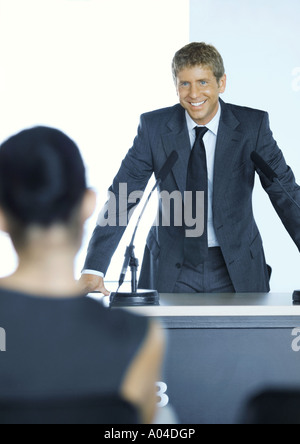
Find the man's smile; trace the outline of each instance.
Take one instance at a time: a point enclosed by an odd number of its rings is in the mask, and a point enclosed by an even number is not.
[[[190,104],[191,106],[196,108],[200,107],[206,103],[208,101],[206,100],[205,100],[201,102],[190,102]]]

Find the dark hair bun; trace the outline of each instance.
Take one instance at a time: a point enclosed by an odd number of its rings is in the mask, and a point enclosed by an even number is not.
[[[86,188],[85,168],[78,148],[72,140],[61,132],[55,129],[44,127],[36,127],[22,132],[14,136],[1,145],[0,152],[0,205],[12,216],[25,225],[36,224],[46,226],[59,222],[67,222],[76,206],[80,201]]]

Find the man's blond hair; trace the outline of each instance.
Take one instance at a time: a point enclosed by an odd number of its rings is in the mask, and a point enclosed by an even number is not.
[[[200,43],[195,42],[185,46],[176,53],[173,60],[172,67],[173,76],[175,82],[180,71],[186,68],[191,68],[199,65],[210,68],[219,83],[221,79],[225,74],[225,69],[223,60],[220,54],[214,46],[202,42]]]

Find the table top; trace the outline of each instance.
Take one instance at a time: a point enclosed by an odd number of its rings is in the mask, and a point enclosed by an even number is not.
[[[293,305],[292,294],[280,294],[276,293],[260,294],[242,294],[160,294],[160,306],[148,307],[131,307],[129,310],[138,314],[142,314],[155,317],[168,316],[228,316],[300,316],[300,305]]]
[[[300,305],[294,305],[292,293],[237,293],[233,294],[160,294],[160,306],[127,307],[124,309],[135,314],[161,319],[164,323],[174,327],[179,326],[197,326],[201,325],[212,328],[217,325],[217,328],[235,326],[260,326],[258,327],[277,326],[300,327]],[[108,305],[108,298],[102,298],[103,303]],[[99,295],[92,295],[90,296],[99,299]]]

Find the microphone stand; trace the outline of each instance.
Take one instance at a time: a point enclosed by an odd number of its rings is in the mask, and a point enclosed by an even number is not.
[[[119,291],[120,285],[116,293],[112,293],[110,297],[110,307],[127,307],[150,306],[160,306],[160,298],[158,292],[155,290],[138,290],[138,285],[137,276],[139,264],[139,260],[136,258],[134,250],[134,245],[131,249],[129,264],[131,271],[131,292],[129,293]]]
[[[134,250],[135,250],[134,241],[141,221],[145,211],[154,192],[161,184],[171,172],[171,171],[178,159],[178,153],[174,150],[170,155],[158,174],[156,183],[148,197],[139,217],[129,246],[126,250],[124,263],[119,281],[119,286],[117,292],[111,294],[110,301],[110,307],[123,307],[130,306],[134,307],[139,306],[156,306],[160,305],[160,300],[158,292],[155,290],[138,290],[137,275],[139,264],[139,262],[135,255]],[[130,265],[131,272],[131,293],[120,293],[119,291],[124,282],[127,270]]]
[[[292,203],[300,210],[300,206],[299,205],[291,195],[285,188],[277,176],[274,180],[281,188],[283,191],[287,196]],[[293,293],[293,305],[300,305],[300,290],[295,290]]]
[[[129,306],[133,307],[142,306],[156,306],[160,305],[160,300],[159,293],[155,290],[138,290],[137,274],[138,274],[139,261],[135,254],[135,249],[134,242],[138,228],[147,206],[154,192],[162,181],[159,179],[156,183],[147,199],[139,218],[133,234],[131,242],[125,253],[125,260],[122,273],[119,282],[118,290],[110,295],[110,307],[124,307]],[[129,266],[131,270],[131,293],[118,292],[124,283],[127,267]]]
[[[131,281],[132,293],[136,294],[138,290],[137,288],[138,286],[137,277],[137,273],[139,265],[139,261],[135,256],[134,249],[130,257],[130,261],[129,265],[131,270],[131,274],[132,276]]]
[[[263,173],[270,181],[279,185],[282,190],[291,202],[300,210],[300,206],[284,186],[278,177],[278,176],[274,170],[265,162],[263,158],[254,151],[255,152],[252,152],[250,157],[253,162]],[[300,290],[295,290],[293,293],[293,304],[296,305],[300,305]]]

